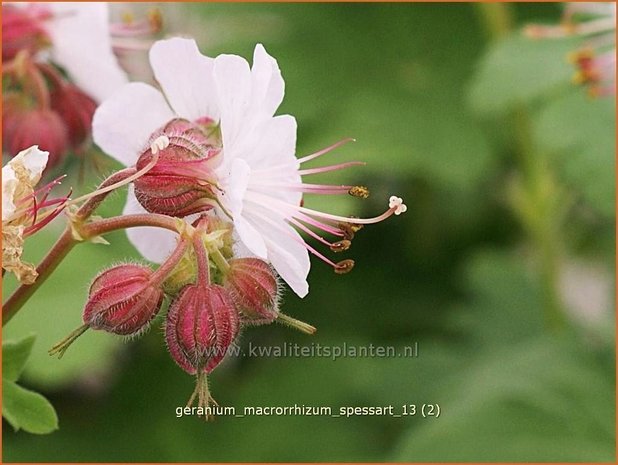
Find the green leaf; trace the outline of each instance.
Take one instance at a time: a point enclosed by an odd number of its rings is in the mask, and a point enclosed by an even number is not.
[[[2,373],[3,379],[10,381],[15,381],[19,378],[33,347],[36,336],[33,334],[18,340],[11,340],[3,341],[2,346]]]
[[[58,428],[58,419],[55,410],[48,400],[41,395],[17,385],[13,382],[5,379],[2,384],[3,395],[2,410],[3,417],[11,424],[16,431],[20,429],[35,434],[47,434],[52,432]]]
[[[559,461],[615,461],[615,414],[613,370],[603,366],[592,352],[577,341],[544,337],[530,343],[520,344],[488,355],[473,369],[469,370],[442,392],[434,394],[431,402],[440,404],[442,415],[438,418],[425,418],[422,426],[404,437],[394,458],[395,461],[462,461],[469,462],[502,461],[514,462]]]
[[[488,114],[505,111],[522,102],[529,102],[549,92],[568,86],[574,70],[568,59],[568,54],[578,46],[573,38],[561,39],[534,40],[518,34],[493,44],[482,60],[473,79],[469,93],[469,100],[473,108],[478,112]]]
[[[615,155],[616,151],[615,108],[614,99],[591,99],[582,90],[569,93],[549,103],[539,112],[534,126],[536,139],[542,148],[552,154],[566,181],[575,187],[595,209],[611,217],[615,212]]]
[[[469,261],[463,273],[470,296],[467,302],[457,305],[452,313],[450,324],[452,330],[464,334],[470,341],[475,354],[482,349],[493,350],[497,347],[513,344],[537,336],[542,332],[544,324],[540,301],[541,297],[538,283],[534,280],[525,264],[517,255],[488,250],[479,253]]]

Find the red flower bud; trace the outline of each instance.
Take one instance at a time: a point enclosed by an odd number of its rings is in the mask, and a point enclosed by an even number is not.
[[[164,295],[162,290],[157,286],[152,284],[150,280],[152,272],[148,267],[130,264],[124,264],[112,268],[99,274],[90,287],[89,297],[84,310],[83,318],[84,324],[93,329],[98,329],[121,335],[134,335],[145,329],[159,311]]]
[[[95,101],[72,84],[65,84],[54,89],[50,95],[52,109],[59,114],[65,125],[68,131],[68,143],[75,149],[81,148],[91,135],[91,130],[92,118],[97,106]]]
[[[257,324],[270,323],[278,317],[278,283],[277,278],[271,266],[261,259],[254,258],[230,259],[230,268],[226,275],[225,286],[229,290],[237,309],[244,317],[243,321],[249,324]]]
[[[26,50],[33,54],[50,44],[50,41],[42,22],[48,15],[45,10],[39,6],[29,5],[25,7],[18,7],[10,5],[2,5],[2,61],[5,62],[14,58],[19,51]]]
[[[59,164],[67,153],[68,141],[66,128],[60,116],[54,111],[47,109],[27,109],[21,108],[12,104],[13,108],[4,110],[9,113],[3,116],[3,144],[6,151],[11,154],[15,154],[33,145],[38,145],[41,149],[49,152],[48,168]]]
[[[226,354],[227,350],[237,335],[239,326],[238,317],[232,301],[227,290],[218,285],[208,285],[196,284],[187,286],[183,289],[171,305],[167,317],[165,332],[168,348],[172,357],[179,366],[189,374],[204,373],[209,373],[219,364]]]
[[[158,160],[153,168],[134,182],[136,196],[141,205],[149,212],[181,217],[211,209],[209,200],[215,197],[214,190],[215,177],[212,170],[221,160],[217,157],[221,150],[213,145],[213,140],[202,127],[182,119],[174,119],[161,129],[152,135],[148,145],[138,160],[136,168],[141,169],[151,162],[154,150],[158,155]],[[160,141],[165,141],[161,147]]]

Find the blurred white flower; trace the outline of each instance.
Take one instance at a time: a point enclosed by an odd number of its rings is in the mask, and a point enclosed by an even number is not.
[[[526,27],[525,32],[528,36],[535,38],[561,38],[571,36],[583,38],[579,50],[572,53],[571,60],[577,67],[577,71],[573,79],[575,83],[588,86],[590,94],[594,96],[612,95],[616,94],[616,2],[574,2],[565,4],[562,24],[558,26],[552,26],[533,24]]]
[[[24,49],[48,59],[65,70],[74,83],[96,101],[100,102],[129,80],[119,65],[112,49],[108,5],[104,2],[11,2],[2,6],[3,46],[3,62],[14,57],[19,51]]]
[[[572,261],[566,264],[560,276],[560,292],[568,312],[576,321],[585,326],[593,327],[610,323],[613,305],[612,299],[613,289],[611,276],[602,266],[583,262]]]

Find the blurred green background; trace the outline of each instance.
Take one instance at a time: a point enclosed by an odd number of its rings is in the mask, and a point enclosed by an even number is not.
[[[98,270],[136,254],[122,232],[108,236],[111,246],[87,244],[78,247],[3,331],[4,340],[36,332],[37,339],[21,383],[46,395],[57,409],[61,429],[47,436],[34,436],[3,425],[3,461],[614,461],[615,453],[614,259],[615,255],[615,98],[593,99],[570,81],[573,70],[565,56],[578,45],[573,40],[531,41],[518,33],[527,22],[558,23],[561,4],[523,4],[498,6],[498,18],[511,20],[512,33],[491,27],[495,11],[472,4],[162,4],[169,32],[180,31],[197,37],[205,54],[234,53],[250,58],[255,42],[262,42],[278,61],[286,82],[286,96],[280,112],[294,114],[299,122],[298,154],[307,154],[348,136],[358,140],[329,155],[331,161],[364,160],[368,166],[322,177],[367,185],[373,191],[369,201],[306,199],[320,208],[366,216],[381,213],[390,194],[402,195],[408,206],[407,214],[362,230],[345,256],[357,260],[354,272],[341,277],[315,259],[309,278],[311,292],[303,301],[287,291],[282,310],[318,327],[312,338],[278,325],[246,329],[238,345],[296,344],[419,345],[419,358],[236,358],[225,361],[210,377],[214,398],[223,406],[277,405],[368,406],[440,404],[440,418],[270,416],[218,419],[207,424],[195,417],[176,418],[175,407],[185,405],[195,382],[168,357],[159,324],[138,341],[125,342],[107,334],[88,332],[59,360],[46,356],[47,349],[79,324],[88,285]],[[36,262],[62,229],[58,224],[30,240],[29,256]],[[125,193],[114,194],[101,210],[103,216],[120,212]],[[552,289],[565,321],[548,326]],[[527,184],[526,156],[543,172],[538,184]],[[3,290],[6,295],[15,284],[7,278]]]

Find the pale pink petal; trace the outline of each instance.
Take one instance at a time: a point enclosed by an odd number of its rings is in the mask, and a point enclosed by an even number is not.
[[[281,115],[270,119],[258,126],[257,135],[251,146],[244,149],[242,158],[255,170],[256,174],[252,179],[256,179],[258,183],[250,183],[250,189],[259,191],[264,194],[273,195],[273,188],[260,188],[260,183],[279,183],[300,184],[302,180],[298,172],[299,162],[295,155],[296,135],[296,121],[294,117],[287,115]],[[277,200],[282,200],[292,205],[299,205],[303,194],[290,189],[276,189],[275,192]]]
[[[257,256],[265,259],[267,256],[266,246],[260,232],[255,229],[243,216],[244,212],[244,202],[243,202],[250,176],[250,167],[243,160],[237,159],[232,165],[231,172],[225,187],[225,193],[219,197],[221,201],[233,216],[234,226],[238,236],[247,249]]]
[[[108,5],[103,2],[50,2],[46,4],[54,14],[53,18],[45,24],[52,41],[51,55],[53,61],[65,69],[75,84],[100,103],[129,80],[113,54],[109,26],[109,16]]]
[[[226,152],[234,151],[234,146],[240,139],[250,137],[245,124],[245,119],[249,117],[247,113],[250,104],[251,92],[251,73],[248,63],[243,58],[233,55],[219,55],[214,61],[214,77],[219,100],[221,129],[223,138],[223,145]]]
[[[144,258],[155,263],[162,263],[172,252],[175,248],[177,243],[178,235],[168,230],[155,227],[135,227],[126,229],[127,237],[132,244]],[[123,213],[124,215],[133,214],[140,214],[147,213],[145,209],[140,205],[135,196],[133,186],[129,185],[126,204]]]
[[[256,169],[260,168],[267,169],[272,166],[286,166],[286,171],[292,172],[298,170],[300,165],[295,155],[297,126],[295,118],[289,115],[283,115],[272,118],[270,118],[259,124],[251,147],[243,147],[242,152],[235,150],[232,156],[241,156],[252,168]]]
[[[284,93],[284,83],[277,61],[267,53],[262,44],[257,44],[254,51],[252,71],[252,96],[253,106],[257,107],[268,116],[273,116],[283,99]]]
[[[214,60],[201,54],[195,41],[191,39],[173,38],[172,39],[157,41],[150,50],[150,62],[155,76],[174,111],[180,116],[193,121],[203,117],[209,117],[216,121],[219,119],[219,112],[213,73]]]
[[[309,253],[304,245],[304,241],[295,229],[289,225],[281,218],[277,218],[271,215],[267,216],[267,212],[253,209],[244,216],[261,234],[266,244],[267,250],[267,258],[281,277],[300,298],[308,294],[308,285],[307,278],[310,268]]]
[[[161,93],[153,87],[142,83],[131,83],[126,85],[97,108],[93,120],[93,140],[101,149],[114,158],[127,166],[133,165],[153,132],[172,119],[174,115]]]

